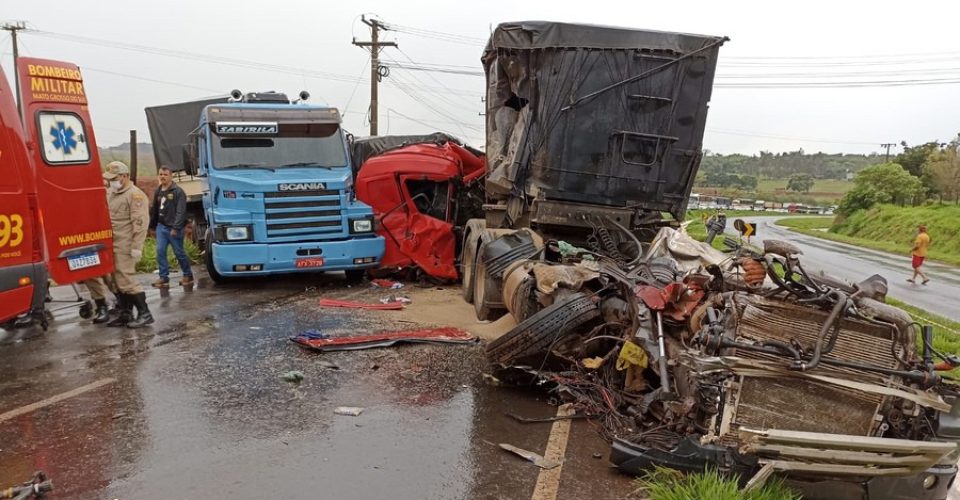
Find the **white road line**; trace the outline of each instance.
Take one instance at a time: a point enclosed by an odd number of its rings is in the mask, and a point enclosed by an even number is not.
[[[0,414],[0,423],[31,412],[44,407],[49,406],[54,404],[109,384],[117,382],[112,378],[104,378],[91,383],[40,401],[14,409],[4,413]]]
[[[546,458],[562,462],[564,457],[571,426],[572,419],[556,420],[552,426],[544,456]],[[562,468],[562,464],[550,470],[542,469],[539,474],[531,500],[555,500],[558,493]],[[565,404],[558,407],[557,417],[569,417],[575,413],[571,404]]]

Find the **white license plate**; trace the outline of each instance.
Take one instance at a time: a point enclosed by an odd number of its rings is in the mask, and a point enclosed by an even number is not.
[[[71,271],[91,267],[101,264],[98,253],[92,253],[90,254],[86,254],[70,257],[67,259],[69,271]]]

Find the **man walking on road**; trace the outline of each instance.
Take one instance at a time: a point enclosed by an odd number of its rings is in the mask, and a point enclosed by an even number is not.
[[[130,171],[127,165],[117,160],[108,164],[103,177],[110,184],[108,202],[113,233],[115,270],[112,276],[117,290],[117,297],[120,314],[117,318],[107,323],[108,327],[125,325],[129,328],[138,328],[155,322],[147,306],[145,295],[135,277],[137,264],[142,256],[142,251],[149,223],[149,211],[147,196],[130,181]],[[133,318],[132,310],[135,306],[138,312],[137,319]]]
[[[186,224],[186,193],[172,181],[172,173],[169,167],[163,166],[158,170],[160,185],[154,194],[150,215],[150,229],[156,232],[156,256],[159,269],[159,279],[151,285],[157,288],[169,288],[169,264],[167,256],[167,248],[171,243],[182,273],[180,285],[185,286],[193,284],[193,277],[189,260],[184,249],[184,228]]]
[[[918,233],[914,241],[912,251],[911,249],[913,273],[911,278],[906,280],[913,284],[918,276],[922,277],[922,284],[926,285],[930,280],[920,269],[927,255],[929,245],[931,241],[925,225],[921,224],[918,227]]]

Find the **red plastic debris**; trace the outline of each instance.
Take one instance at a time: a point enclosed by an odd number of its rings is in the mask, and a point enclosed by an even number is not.
[[[319,304],[322,307],[329,307],[350,308],[372,310],[400,310],[404,309],[404,304],[401,302],[377,303],[367,303],[351,301],[330,299],[320,299]]]
[[[391,346],[398,343],[447,343],[462,344],[476,342],[477,338],[462,329],[449,327],[389,332],[382,332],[369,335],[327,338],[310,338],[303,336],[291,337],[292,341],[304,347],[323,352],[366,349]]]

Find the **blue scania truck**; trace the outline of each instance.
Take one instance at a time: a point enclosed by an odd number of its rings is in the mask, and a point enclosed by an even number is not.
[[[158,167],[170,167],[175,173],[175,180],[188,194],[188,216],[192,223],[193,239],[203,248],[207,272],[216,283],[232,277],[315,271],[344,271],[349,279],[359,279],[367,269],[378,267],[384,252],[384,239],[377,235],[372,208],[356,199],[353,189],[351,158],[338,109],[306,103],[305,91],[296,102],[277,92],[243,94],[234,90],[229,98],[196,101],[146,108],[146,113]]]

